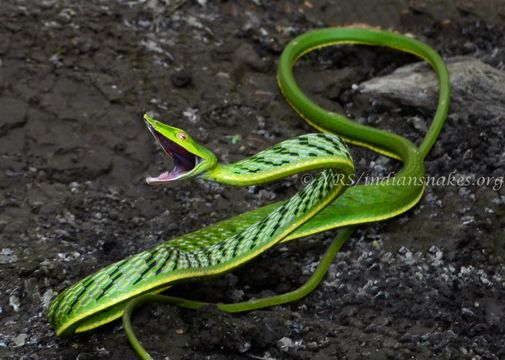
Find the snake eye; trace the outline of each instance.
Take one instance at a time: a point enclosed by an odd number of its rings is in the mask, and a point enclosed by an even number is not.
[[[178,132],[176,135],[178,139],[179,138],[181,140],[187,140],[187,136],[186,134],[182,132]]]

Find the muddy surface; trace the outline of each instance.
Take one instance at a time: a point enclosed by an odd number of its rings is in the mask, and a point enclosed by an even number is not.
[[[276,88],[275,67],[283,46],[295,36],[311,28],[360,22],[411,33],[435,47],[444,57],[466,55],[503,71],[505,67],[504,8],[498,2],[442,1],[438,3],[418,1],[365,2],[358,10],[355,1],[304,1],[85,1],[0,1],[0,359],[136,359],[118,322],[69,339],[57,339],[45,316],[48,304],[56,294],[95,269],[176,236],[286,196],[302,186],[299,177],[268,186],[233,189],[196,180],[166,188],[151,188],[144,183],[145,175],[156,175],[170,165],[145,128],[141,116],[146,111],[191,133],[225,162],[237,160],[275,143],[310,130],[285,103]],[[223,314],[211,307],[196,312],[154,305],[138,310],[134,320],[139,336],[156,359],[505,359],[505,276],[504,215],[505,191],[496,179],[503,178],[505,165],[503,117],[467,110],[454,106],[441,136],[426,162],[427,174],[437,177],[454,175],[493,178],[480,186],[430,186],[417,208],[393,220],[362,227],[344,247],[323,284],[307,298],[294,304],[238,315]],[[324,106],[371,125],[393,130],[419,143],[432,114],[428,108],[408,106],[359,91],[359,84],[415,61],[414,57],[382,49],[350,47],[325,50],[311,56],[296,69],[303,89]],[[206,283],[176,286],[170,294],[211,301],[237,301],[289,291],[307,279],[333,234],[329,233],[276,248],[240,269]],[[352,149],[360,172],[384,173],[398,166],[367,151]]]

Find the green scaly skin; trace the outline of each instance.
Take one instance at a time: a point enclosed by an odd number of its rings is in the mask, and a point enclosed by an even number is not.
[[[217,231],[207,231],[189,234],[115,263],[71,286],[53,302],[49,310],[49,315],[55,326],[59,335],[85,331],[121,316],[125,303],[138,295],[155,292],[166,288],[168,284],[185,279],[209,276],[226,272],[251,259],[277,243],[331,202],[344,188],[343,184],[333,182],[334,176],[342,174],[347,176],[353,173],[353,164],[345,144],[334,135],[318,133],[305,135],[281,143],[256,155],[256,159],[276,159],[268,163],[255,161],[254,172],[258,182],[269,180],[276,168],[286,170],[275,177],[285,176],[295,172],[316,169],[326,169],[318,179],[254,224],[250,224],[237,232],[232,226],[240,226],[240,220]],[[245,160],[229,165],[215,165],[204,174],[237,185],[251,185],[250,172],[244,170],[249,162]],[[155,130],[173,138],[174,134],[168,132],[164,124],[146,117]],[[290,149],[290,153],[285,156],[279,154],[280,149]],[[339,169],[339,174],[331,169]]]
[[[323,277],[335,254],[352,232],[355,225],[387,219],[405,212],[418,202],[424,190],[424,159],[435,142],[447,116],[450,92],[447,70],[440,56],[428,46],[411,38],[390,32],[359,28],[328,28],[308,32],[291,41],[285,48],[279,63],[278,82],[282,93],[292,107],[308,122],[323,133],[309,134],[282,142],[247,159],[231,164],[219,164],[214,154],[199,144],[183,131],[145,116],[149,128],[162,147],[171,156],[173,148],[166,145],[167,141],[198,157],[197,165],[192,170],[181,165],[176,173],[147,179],[151,184],[162,183],[196,176],[226,184],[241,186],[264,183],[309,170],[323,170],[319,177],[291,198],[220,222],[159,245],[154,248],[115,263],[80,281],[64,291],[51,303],[48,316],[58,335],[68,335],[89,330],[109,322],[123,315],[125,329],[134,349],[144,359],[151,358],[135,337],[129,319],[134,308],[146,302],[159,301],[195,309],[207,303],[159,295],[155,295],[180,281],[224,273],[244,264],[276,244],[335,228],[344,228],[330,246],[311,279],[300,288],[290,293],[233,304],[217,304],[223,311],[240,312],[293,301],[310,293]],[[403,137],[395,134],[355,123],[341,115],[324,110],[305,96],[294,81],[293,66],[303,54],[319,48],[338,44],[358,44],[384,46],[411,53],[427,61],[436,71],[440,85],[438,107],[432,123],[419,148]],[[353,172],[353,165],[346,146],[336,134],[349,143],[365,147],[402,161],[404,167],[387,183],[347,187]]]

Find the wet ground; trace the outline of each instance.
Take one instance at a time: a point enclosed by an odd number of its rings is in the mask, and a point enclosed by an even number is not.
[[[463,54],[505,71],[504,7],[497,2],[442,1],[435,3],[420,1],[363,2],[358,9],[355,1],[340,1],[338,6],[326,1],[98,1],[1,1],[0,6],[0,355],[1,359],[136,359],[118,322],[69,339],[58,339],[46,319],[47,305],[56,294],[85,275],[112,262],[176,236],[290,194],[302,186],[298,177],[273,185],[238,190],[194,180],[168,188],[147,187],[143,177],[161,172],[169,164],[142,124],[142,114],[146,111],[192,134],[227,163],[310,130],[285,103],[276,88],[275,65],[286,42],[311,28],[360,22],[411,33],[435,47],[445,58]],[[440,138],[425,164],[430,176],[461,176],[494,178],[479,186],[430,186],[417,208],[389,222],[361,227],[338,255],[324,283],[306,299],[289,305],[238,315],[223,314],[210,307],[197,312],[155,305],[138,310],[134,319],[138,334],[156,359],[500,359],[505,358],[504,323],[505,299],[504,190],[502,185],[505,165],[503,112],[501,117],[484,109],[468,112],[463,105],[472,103],[471,92],[453,108]],[[350,47],[322,51],[306,60],[296,71],[304,90],[323,105],[371,125],[393,130],[418,142],[432,114],[428,108],[403,105],[359,92],[359,84],[415,61],[414,57],[381,49]],[[325,234],[274,249],[239,270],[203,284],[180,285],[170,293],[195,299],[230,302],[285,292],[306,281],[333,234]],[[395,168],[395,164],[368,151],[352,150],[360,171],[376,173]]]

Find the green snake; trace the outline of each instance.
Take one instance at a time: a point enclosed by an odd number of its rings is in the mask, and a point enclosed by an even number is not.
[[[250,157],[231,164],[220,164],[215,155],[182,130],[165,124],[146,115],[144,117],[147,127],[166,154],[173,159],[174,169],[146,179],[149,184],[162,184],[195,177],[230,185],[243,186],[262,184],[301,172],[320,170],[320,174],[309,184],[289,199],[265,206],[217,223],[169,241],[103,268],[68,288],[53,300],[48,311],[48,316],[58,335],[69,335],[93,329],[123,316],[125,329],[134,348],[142,358],[150,358],[135,337],[129,321],[131,310],[145,302],[161,301],[189,308],[200,308],[205,303],[157,294],[180,282],[215,276],[234,269],[253,259],[275,245],[331,229],[343,228],[331,244],[312,277],[302,287],[289,293],[232,304],[216,304],[221,310],[231,312],[245,311],[296,300],[312,291],[323,277],[336,253],[358,224],[369,223],[391,218],[412,208],[420,199],[424,191],[424,160],[439,135],[448,112],[450,93],[448,72],[441,57],[426,44],[400,34],[372,29],[345,27],[310,31],[297,37],[286,46],[279,61],[277,79],[282,94],[297,113],[320,132],[302,135],[279,143]],[[425,137],[418,147],[402,136],[354,122],[342,115],[323,109],[303,94],[295,81],[293,69],[298,59],[308,52],[324,47],[341,44],[354,44],[384,46],[413,54],[428,62],[436,72],[440,85],[437,111]],[[403,166],[396,176],[380,183],[351,186],[355,167],[345,143],[361,146],[401,161]]]

